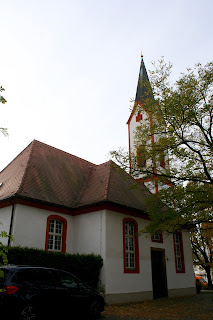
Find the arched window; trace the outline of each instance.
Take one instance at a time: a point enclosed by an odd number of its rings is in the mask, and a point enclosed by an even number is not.
[[[137,233],[138,235],[138,226],[136,221],[135,220],[130,218],[127,218],[123,220],[123,244],[124,272],[127,273],[139,273],[139,253],[138,238]]]
[[[50,215],[47,219],[46,235],[45,250],[50,251],[62,252],[65,253],[66,251],[66,241],[67,225],[67,221],[63,217],[56,215]]]

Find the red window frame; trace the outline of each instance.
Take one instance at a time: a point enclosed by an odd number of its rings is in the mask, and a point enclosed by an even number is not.
[[[127,218],[123,219],[123,257],[124,269],[124,273],[138,273],[140,272],[139,267],[139,250],[138,235],[138,225],[137,223],[134,219],[130,218]],[[126,263],[126,256],[125,239],[125,224],[129,222],[132,223],[134,226],[134,235],[135,253],[135,268],[127,268]]]
[[[176,273],[185,273],[185,267],[184,254],[183,247],[182,232],[177,232],[177,233],[179,236],[180,244],[179,242],[180,246],[180,255],[182,268],[180,269],[178,269],[177,262],[176,245],[175,237],[175,233],[173,233],[173,239],[174,247],[175,263],[176,269]]]
[[[62,253],[66,253],[66,244],[67,226],[67,220],[64,218],[58,215],[51,215],[47,217],[46,233],[45,250],[48,251],[48,244],[49,232],[49,228],[50,220],[58,220],[62,222],[63,224],[62,240],[62,244],[61,251]]]

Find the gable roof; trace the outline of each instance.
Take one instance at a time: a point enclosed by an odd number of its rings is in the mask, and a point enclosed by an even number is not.
[[[151,193],[146,188],[131,177],[116,165],[113,161],[109,161],[100,165],[96,165],[92,163],[35,140],[18,155],[0,174],[0,203],[10,199],[23,199],[55,206],[59,206],[73,210],[103,203],[109,203],[140,211],[144,213],[146,211],[144,199]]]

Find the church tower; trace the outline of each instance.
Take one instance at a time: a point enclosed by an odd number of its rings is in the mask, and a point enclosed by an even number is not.
[[[151,133],[152,129],[152,116],[150,110],[147,110],[144,105],[146,101],[154,101],[151,99],[154,99],[151,86],[142,55],[136,93],[133,109],[129,118],[127,122],[128,126],[129,149],[130,159],[130,170],[133,177],[134,175],[134,170],[131,170],[135,165],[141,168],[145,167],[149,164],[146,162],[151,161],[146,159],[146,146],[140,146],[140,148],[136,145],[135,136],[137,129],[137,127],[145,125],[145,123],[149,123]],[[139,173],[135,178],[143,183],[152,193],[156,193],[162,188],[166,186],[172,186],[168,181],[160,182],[158,176],[153,174],[151,178],[145,178],[145,175],[143,173]],[[162,170],[168,169],[168,160],[165,152],[159,158],[162,160],[158,161],[152,161],[155,173],[160,169],[162,173]],[[150,139],[149,146],[155,142],[157,138],[153,133]]]

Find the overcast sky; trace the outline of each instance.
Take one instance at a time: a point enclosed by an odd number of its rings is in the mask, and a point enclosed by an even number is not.
[[[4,96],[8,102],[1,106],[0,126],[8,128],[9,138],[0,137],[0,171],[30,143],[35,139],[53,146],[97,164],[108,160],[108,152],[121,146],[128,147],[127,121],[129,116],[130,99],[135,97],[142,49],[147,70],[152,68],[151,62],[157,60],[162,56],[173,63],[175,77],[198,62],[205,63],[213,60],[213,18],[213,0],[148,0],[6,0],[0,0],[0,84],[6,89]]]

